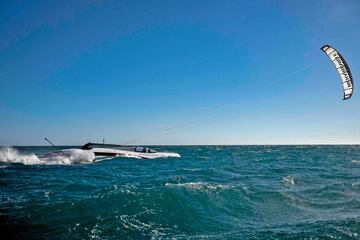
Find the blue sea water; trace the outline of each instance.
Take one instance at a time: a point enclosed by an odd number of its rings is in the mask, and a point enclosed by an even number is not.
[[[52,149],[45,147],[16,147],[19,158],[28,157],[26,164],[4,162],[0,155],[0,207],[0,239],[194,239],[360,239],[360,146],[160,146],[155,146],[155,150],[177,152],[181,154],[182,158],[161,158],[150,160],[144,160],[128,158],[115,158],[88,164],[39,164],[33,161],[31,153],[39,155]]]

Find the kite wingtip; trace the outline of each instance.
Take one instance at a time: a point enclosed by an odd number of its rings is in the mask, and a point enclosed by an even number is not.
[[[326,44],[324,45],[320,48],[323,52],[324,51],[331,46],[327,44]]]

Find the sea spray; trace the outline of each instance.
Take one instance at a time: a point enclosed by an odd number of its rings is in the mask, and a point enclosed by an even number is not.
[[[35,154],[31,153],[27,154],[23,154],[19,153],[16,149],[9,147],[2,147],[4,148],[0,148],[0,162],[9,163],[21,163],[27,165],[37,164],[41,164],[41,162],[40,160]]]
[[[85,151],[80,149],[75,149],[60,151],[55,152],[47,154],[43,157],[40,157],[32,153],[24,154],[13,148],[9,147],[5,147],[0,149],[0,162],[9,163],[18,163],[26,165],[67,165],[79,163],[89,163],[94,162],[95,157],[94,153]]]

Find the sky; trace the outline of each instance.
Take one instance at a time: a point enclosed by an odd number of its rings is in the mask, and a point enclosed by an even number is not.
[[[165,145],[234,144],[360,144],[360,96],[356,88],[360,73],[360,2],[356,0],[331,1],[201,1],[56,1],[0,1],[0,145],[47,145],[42,138],[47,137],[59,145],[80,145],[89,141],[125,144]],[[340,80],[331,62],[320,49],[325,44],[330,44],[339,50],[347,61],[352,71],[355,86],[354,95],[350,100],[344,101]]]

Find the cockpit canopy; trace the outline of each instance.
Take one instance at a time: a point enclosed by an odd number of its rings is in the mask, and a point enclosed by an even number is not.
[[[136,152],[151,153],[155,153],[157,152],[149,148],[145,147],[135,147],[134,150]]]

